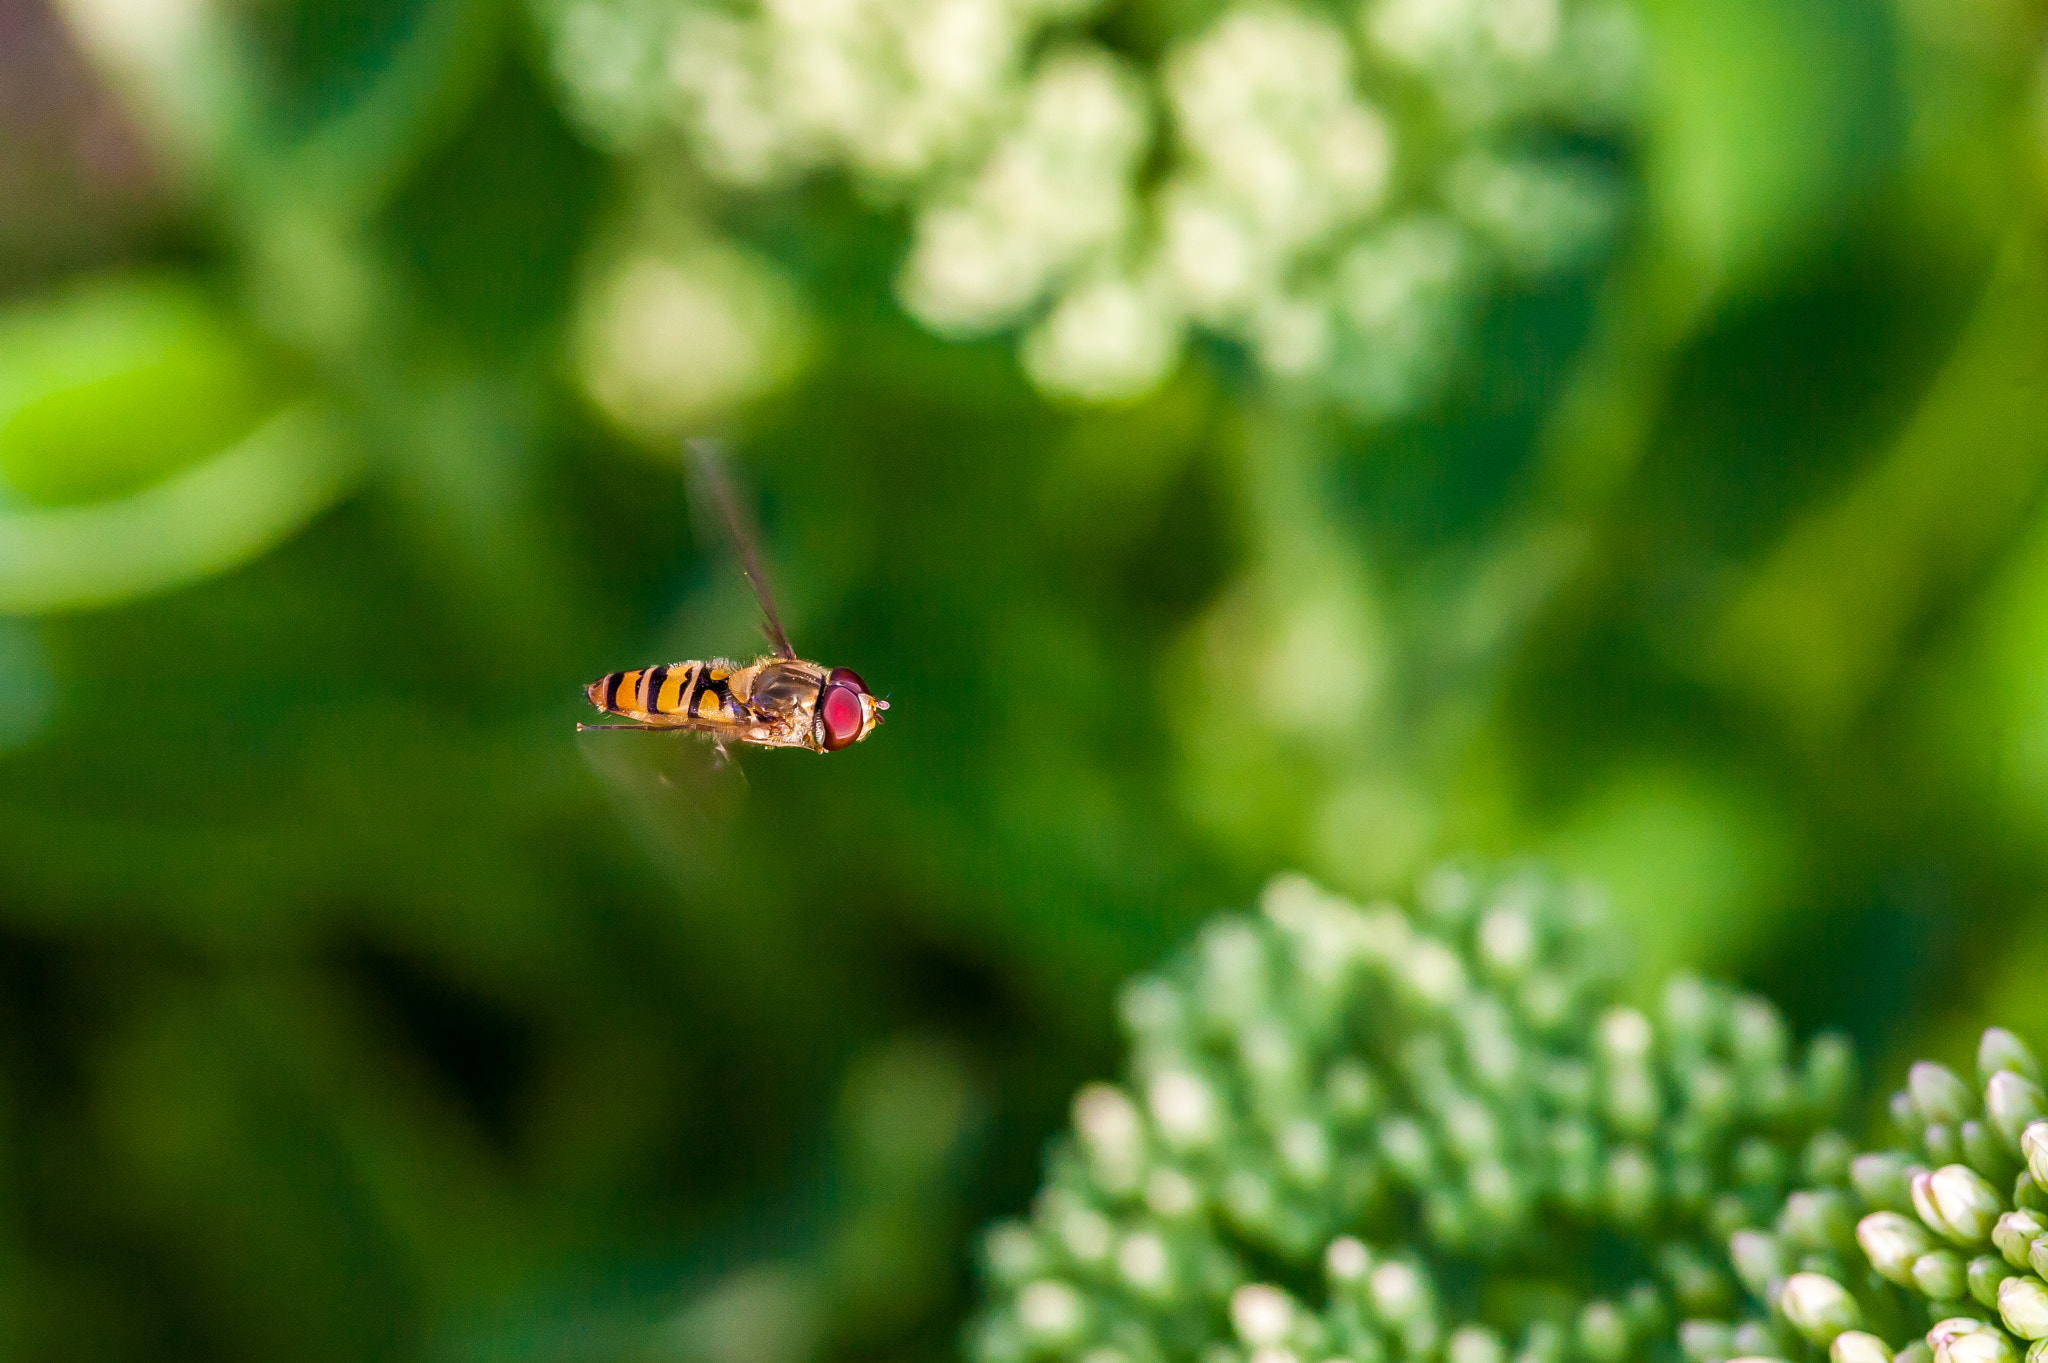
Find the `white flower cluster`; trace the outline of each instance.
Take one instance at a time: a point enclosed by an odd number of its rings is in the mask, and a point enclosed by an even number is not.
[[[1290,876],[1267,887],[1258,920],[1227,916],[1209,925],[1190,954],[1127,989],[1122,1008],[1133,1046],[1128,1084],[1090,1084],[1076,1096],[1072,1139],[1058,1144],[1029,1221],[999,1225],[985,1242],[990,1295],[969,1349],[979,1363],[1138,1363],[1196,1357],[1212,1363],[1611,1363],[1660,1356],[1672,1314],[1724,1305],[1734,1285],[1707,1247],[1773,1207],[1790,1177],[1841,1177],[1852,1149],[1825,1125],[1852,1087],[1853,1058],[1842,1040],[1821,1037],[1800,1054],[1770,1005],[1690,977],[1671,981],[1656,1017],[1615,1001],[1585,896],[1526,874],[1489,883],[1456,868],[1429,877],[1414,916],[1386,904],[1360,907]],[[1551,1302],[1540,1318],[1497,1331],[1461,1321],[1435,1283],[1446,1262],[1466,1281],[1481,1263]],[[1570,1255],[1591,1238],[1628,1250],[1594,1293]]]
[[[906,310],[940,335],[969,337],[1021,326],[1024,366],[1045,392],[1092,402],[1136,397],[1168,378],[1197,329],[1242,345],[1270,379],[1331,394],[1362,415],[1397,413],[1427,398],[1448,374],[1465,317],[1495,275],[1540,276],[1575,267],[1610,240],[1621,195],[1613,173],[1536,147],[1540,130],[1625,122],[1637,63],[1627,13],[1616,0],[1368,0],[1349,14],[1278,0],[1244,0],[1169,45],[1156,71],[1144,71],[1077,35],[1045,43],[1046,30],[1079,17],[1098,0],[746,0],[724,9],[703,0],[560,0],[544,13],[573,106],[615,140],[641,115],[678,124],[711,177],[739,189],[771,186],[813,169],[844,169],[862,189],[910,203],[913,239],[897,288]]]
[[[1794,1193],[1770,1229],[1742,1231],[1731,1240],[1731,1255],[1750,1292],[1835,1363],[2021,1363],[2048,1363],[2048,1097],[2040,1064],[2030,1049],[2011,1033],[1993,1027],[1984,1034],[1978,1055],[1979,1089],[1933,1061],[1917,1063],[1891,1106],[1908,1148],[1856,1156],[1838,1185]],[[1738,1346],[1696,1321],[1686,1352],[1692,1363],[1723,1363]]]
[[[646,248],[623,256],[593,274],[582,294],[573,335],[574,360],[586,391],[601,410],[621,427],[650,440],[670,439],[781,384],[797,370],[805,345],[805,318],[793,289],[767,263],[724,242],[704,241],[661,250]]]
[[[921,212],[902,282],[903,299],[913,314],[942,334],[980,334],[1010,324],[1041,298],[1055,280],[1128,237],[1137,207],[1131,181],[1150,134],[1142,86],[1132,74],[1099,49],[1060,52],[1041,65],[1024,96],[1021,116],[974,174],[936,196]]]
[[[874,185],[894,186],[919,180],[971,145],[1010,104],[1027,46],[1039,27],[1073,9],[1068,0],[764,0],[756,12],[740,16],[697,5],[685,7],[669,44],[667,70],[682,101],[685,125],[709,170],[738,185],[763,185],[818,166],[843,164]]]

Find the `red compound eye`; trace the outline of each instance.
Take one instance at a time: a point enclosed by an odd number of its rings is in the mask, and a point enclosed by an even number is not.
[[[850,683],[838,680],[840,673],[852,674],[843,668],[834,673],[824,690],[820,707],[824,729],[824,746],[827,751],[835,751],[851,744],[860,737],[866,721],[865,710],[861,698],[864,692],[857,679]]]
[[[850,668],[840,667],[832,670],[828,677],[828,685],[851,684],[858,692],[865,692],[867,689],[859,675]]]

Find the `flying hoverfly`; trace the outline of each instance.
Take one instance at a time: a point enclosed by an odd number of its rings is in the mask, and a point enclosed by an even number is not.
[[[632,722],[618,725],[578,725],[579,729],[623,729],[705,733],[724,755],[729,743],[833,752],[865,739],[877,726],[889,702],[870,693],[853,669],[826,667],[800,658],[788,641],[756,554],[753,534],[722,471],[715,448],[702,440],[690,442],[699,488],[716,507],[764,616],[763,628],[774,651],[744,666],[727,659],[692,660],[608,674],[585,687],[590,702],[599,710]]]

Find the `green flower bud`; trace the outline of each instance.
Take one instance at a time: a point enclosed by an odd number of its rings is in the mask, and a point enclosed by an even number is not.
[[[1560,1123],[1552,1132],[1553,1155],[1552,1184],[1559,1199],[1568,1207],[1582,1214],[1590,1213],[1598,1202],[1600,1190],[1600,1159],[1596,1141],[1589,1129],[1574,1123]]]
[[[2048,1120],[2037,1120],[2027,1125],[2021,1136],[2021,1151],[2027,1162],[2028,1170],[2035,1184],[2048,1190]]]
[[[1281,1346],[1294,1328],[1298,1315],[1294,1301],[1285,1291],[1269,1284],[1255,1283],[1240,1287],[1230,1296],[1229,1313],[1233,1328],[1240,1342],[1255,1349]]]
[[[1370,1154],[1360,1151],[1354,1151],[1339,1157],[1335,1178],[1336,1186],[1333,1207],[1341,1220],[1359,1221],[1375,1207],[1384,1191],[1380,1167]]]
[[[1082,1087],[1073,1102],[1073,1121],[1097,1184],[1106,1192],[1119,1196],[1136,1192],[1145,1167],[1145,1135],[1142,1117],[1135,1103],[1120,1089],[1107,1084],[1095,1083]]]
[[[1786,1353],[1787,1341],[1781,1340],[1775,1328],[1764,1321],[1753,1320],[1744,1322],[1738,1326],[1735,1335],[1736,1353],[1754,1358],[1763,1357],[1779,1357]]]
[[[2048,1095],[2038,1083],[2016,1072],[2005,1070],[1992,1075],[1986,1086],[1985,1105],[1987,1118],[2014,1154],[2023,1154],[2022,1135],[2029,1125],[2048,1116]]]
[[[1904,1213],[1913,1210],[1909,1185],[1912,1174],[1920,1171],[1903,1155],[1895,1153],[1873,1153],[1856,1156],[1850,1163],[1849,1180],[1866,1207]]]
[[[1536,1076],[1539,1089],[1558,1108],[1568,1113],[1583,1114],[1590,1112],[1596,1095],[1596,1080],[1591,1064],[1567,1057],[1551,1060],[1538,1066]]]
[[[1887,1105],[1889,1114],[1898,1130],[1908,1141],[1917,1142],[1926,1124],[1925,1120],[1915,1107],[1910,1093],[1902,1089],[1892,1094]]]
[[[1989,1329],[1988,1322],[1972,1317],[1963,1316],[1946,1318],[1938,1321],[1926,1332],[1925,1340],[1931,1348],[1938,1349],[1945,1346],[1950,1340],[1963,1334]]]
[[[1333,1286],[1340,1284],[1363,1284],[1373,1269],[1373,1261],[1370,1251],[1360,1240],[1351,1236],[1344,1236],[1332,1241],[1325,1252],[1325,1269]]]
[[[1687,1159],[1677,1163],[1669,1170],[1670,1200],[1674,1207],[1686,1214],[1697,1214],[1706,1208],[1714,1191],[1714,1173],[1708,1166],[1696,1160]]]
[[[1752,1072],[1747,1076],[1745,1084],[1746,1096],[1751,1113],[1774,1123],[1791,1118],[1794,1114],[1800,1093],[1789,1070],[1781,1064]]]
[[[1605,1202],[1612,1215],[1620,1222],[1631,1225],[1643,1222],[1655,1211],[1659,1189],[1655,1165],[1643,1151],[1631,1146],[1624,1146],[1613,1151],[1606,1162],[1602,1178]]]
[[[1801,1173],[1804,1181],[1813,1185],[1842,1185],[1849,1181],[1851,1165],[1856,1153],[1853,1144],[1843,1135],[1832,1130],[1822,1130],[1811,1137],[1801,1156]]]
[[[1631,1286],[1621,1306],[1622,1313],[1631,1337],[1646,1338],[1662,1335],[1668,1327],[1670,1315],[1663,1293],[1650,1281],[1640,1280]]]
[[[1500,1126],[1491,1109],[1484,1103],[1472,1098],[1460,1095],[1446,1104],[1439,1117],[1446,1144],[1459,1160],[1468,1164],[1495,1154],[1500,1147]]]
[[[1472,1247],[1476,1230],[1473,1210],[1468,1200],[1456,1191],[1446,1188],[1437,1188],[1424,1191],[1422,1204],[1423,1224],[1428,1234],[1446,1248],[1461,1250]]]
[[[1952,1336],[1935,1348],[1936,1363],[2019,1363],[2018,1352],[2009,1336],[2002,1331],[1986,1328]]]
[[[1378,1146],[1389,1168],[1403,1181],[1414,1187],[1425,1187],[1434,1181],[1436,1164],[1433,1149],[1426,1129],[1411,1117],[1400,1115],[1387,1118],[1378,1126]]]
[[[982,1240],[982,1259],[990,1279],[1000,1286],[1015,1287],[1045,1271],[1046,1257],[1038,1237],[1020,1222],[1008,1221],[993,1226]]]
[[[1913,1284],[1921,1294],[1935,1301],[1951,1301],[1961,1299],[1967,1290],[1967,1274],[1965,1262],[1951,1250],[1940,1249],[1921,1256],[1912,1265]]]
[[[1475,935],[1475,944],[1480,964],[1493,979],[1510,982],[1523,978],[1540,960],[1542,941],[1535,919],[1518,903],[1491,908],[1480,920]]]
[[[1943,1124],[1930,1124],[1923,1132],[1922,1143],[1932,1163],[1936,1166],[1960,1162],[1964,1157],[1964,1151],[1956,1128]]]
[[[1470,985],[1463,959],[1449,947],[1433,938],[1415,937],[1394,974],[1394,983],[1404,999],[1420,1013],[1439,1014],[1448,1011],[1466,997]]]
[[[1197,952],[1196,997],[1203,1011],[1216,1021],[1244,1022],[1262,1013],[1268,995],[1270,964],[1264,939],[1252,924],[1233,917],[1213,924],[1202,933]]]
[[[1646,1063],[1651,1055],[1655,1040],[1654,1028],[1646,1015],[1634,1008],[1617,1006],[1604,1013],[1597,1022],[1595,1034],[1595,1049],[1601,1060],[1608,1065],[1620,1068],[1632,1068]]]
[[[1892,1363],[1892,1350],[1881,1338],[1865,1332],[1852,1330],[1839,1333],[1829,1346],[1830,1363]]]
[[[1970,1260],[1966,1269],[1967,1288],[1970,1296],[1980,1304],[1993,1309],[1997,1307],[1999,1286],[2007,1279],[2016,1275],[2014,1269],[1997,1256],[1981,1255]]]
[[[1202,1206],[1202,1193],[1193,1180],[1180,1170],[1168,1167],[1157,1167],[1148,1175],[1143,1192],[1144,1203],[1151,1212],[1166,1221],[1177,1221],[1194,1214]]]
[[[1118,1246],[1116,1260],[1118,1275],[1138,1296],[1160,1301],[1172,1300],[1178,1286],[1172,1254],[1162,1238],[1151,1231],[1140,1231],[1125,1237]]]
[[[1983,1033],[1977,1055],[1977,1065],[1980,1082],[1987,1083],[1997,1072],[2017,1073],[2039,1085],[2044,1077],[2036,1057],[2021,1039],[2005,1029],[1993,1027]]]
[[[1521,1017],[1530,1028],[1540,1035],[1550,1035],[1559,1031],[1573,1019],[1574,1001],[1572,987],[1555,973],[1547,970],[1537,970],[1522,981],[1515,991],[1514,1001]]]
[[[1621,1310],[1610,1302],[1596,1300],[1587,1304],[1581,1311],[1577,1324],[1578,1353],[1590,1363],[1620,1363],[1628,1354],[1630,1343],[1628,1326]]]
[[[1467,1189],[1472,1206],[1481,1218],[1496,1224],[1505,1224],[1519,1220],[1526,1208],[1526,1200],[1521,1183],[1507,1166],[1497,1161],[1490,1160],[1472,1167],[1467,1180]]]
[[[1624,1135],[1635,1137],[1647,1136],[1655,1130],[1661,1113],[1661,1094],[1656,1078],[1645,1064],[1611,1069],[1606,1078],[1603,1109],[1615,1128]]]
[[[1690,974],[1678,974],[1666,981],[1661,1002],[1661,1013],[1664,1024],[1675,1046],[1686,1051],[1703,1051],[1711,1045],[1723,1021],[1724,1009],[1716,990],[1698,977]]]
[[[1778,1219],[1776,1231],[1797,1247],[1812,1250],[1829,1249],[1845,1245],[1855,1237],[1855,1227],[1846,1198],[1832,1191],[1796,1192],[1789,1197]]]
[[[1324,1094],[1331,1118],[1342,1126],[1352,1127],[1369,1120],[1379,1105],[1378,1084],[1370,1068],[1357,1058],[1347,1056],[1334,1062],[1327,1071],[1324,1084]]]
[[[1092,1208],[1078,1202],[1061,1208],[1049,1217],[1050,1228],[1060,1245],[1073,1260],[1084,1265],[1098,1265],[1109,1257],[1114,1241],[1114,1227],[1108,1218]]]
[[[1321,1123],[1305,1118],[1288,1123],[1276,1136],[1275,1147],[1282,1172],[1294,1186],[1305,1191],[1319,1189],[1328,1182],[1332,1164],[1332,1148],[1328,1133]]]
[[[1507,1363],[1505,1345],[1493,1331],[1474,1325],[1466,1325],[1455,1331],[1450,1337],[1445,1351],[1446,1363]]]
[[[1565,1330],[1551,1320],[1538,1320],[1522,1333],[1522,1351],[1516,1355],[1516,1363],[1562,1363],[1565,1358]]]
[[[1962,1245],[1985,1243],[1999,1215],[2004,1211],[2003,1202],[1994,1188],[1972,1169],[1960,1164],[1949,1164],[1929,1174],[1916,1175],[1909,1185],[1916,1212],[1926,1226]]]
[[[2023,1269],[2028,1266],[2028,1249],[2048,1228],[2038,1214],[2024,1209],[2003,1214],[1994,1227],[1992,1234],[1993,1243],[2012,1267]]]
[[[2030,1341],[2048,1339],[2048,1284],[2036,1277],[2016,1275],[2007,1279],[2000,1285],[1996,1305],[2002,1319],[2015,1334]]]
[[[1740,1231],[1729,1238],[1729,1255],[1738,1276],[1747,1288],[1760,1298],[1769,1296],[1771,1285],[1786,1274],[1787,1262],[1782,1244],[1772,1235],[1757,1231]]]
[[[2025,1357],[2025,1363],[2048,1363],[2048,1340],[2037,1340],[2029,1348]]]
[[[1746,1188],[1775,1193],[1783,1183],[1785,1168],[1784,1155],[1775,1144],[1759,1136],[1742,1141],[1734,1153],[1734,1170],[1737,1181]]]
[[[1870,1214],[1857,1223],[1855,1238],[1874,1269],[1886,1279],[1902,1286],[1913,1285],[1912,1263],[1933,1248],[1933,1242],[1927,1231],[1917,1222],[1899,1213],[1884,1211]]]
[[[1141,976],[1130,983],[1119,996],[1119,1014],[1126,1031],[1136,1041],[1167,1041],[1178,1037],[1186,1028],[1186,1005],[1180,992],[1174,985],[1155,977]]]
[[[1432,1292],[1428,1279],[1412,1265],[1397,1260],[1384,1263],[1373,1270],[1368,1280],[1368,1288],[1373,1308],[1381,1320],[1396,1331],[1404,1331],[1431,1318],[1433,1314]]]
[[[1171,1147],[1184,1150],[1203,1149],[1215,1143],[1222,1131],[1224,1117],[1214,1089],[1196,1073],[1185,1069],[1167,1069],[1153,1075],[1146,1088],[1146,1101],[1156,1129],[1164,1142]]]
[[[1069,1284],[1055,1279],[1041,1279],[1025,1285],[1018,1293],[1015,1304],[1015,1314],[1020,1331],[1029,1344],[1048,1351],[1055,1350],[1078,1342],[1086,1328],[1086,1304],[1081,1294]]]
[[[1724,1193],[1714,1198],[1707,1211],[1707,1227],[1710,1237],[1717,1241],[1724,1242],[1738,1231],[1752,1228],[1754,1220],[1744,1199],[1737,1193]]]
[[[1719,1314],[1729,1308],[1732,1286],[1723,1272],[1693,1247],[1682,1243],[1670,1243],[1659,1256],[1659,1268],[1681,1310],[1691,1315],[1704,1317]]]
[[[1735,1354],[1734,1328],[1721,1321],[1701,1320],[1687,1320],[1679,1327],[1679,1342],[1682,1354],[1691,1363],[1724,1363]]]
[[[1750,1072],[1783,1065],[1788,1049],[1788,1032],[1779,1011],[1764,999],[1743,995],[1734,1002],[1730,1015],[1732,1050],[1739,1066]]]
[[[2028,1266],[2035,1275],[2048,1280],[2048,1235],[2044,1235],[2033,1240],[2028,1250]]]
[[[1894,1357],[1893,1363],[1933,1363],[1933,1352],[1923,1337],[1912,1341]]]
[[[1688,1112],[1700,1121],[1715,1127],[1724,1126],[1733,1116],[1738,1102],[1738,1087],[1732,1073],[1726,1067],[1711,1061],[1703,1060],[1690,1064],[1683,1076]]]
[[[1955,1125],[1976,1113],[1976,1098],[1963,1080],[1947,1067],[1932,1061],[1919,1061],[1909,1068],[1907,1089],[1915,1109],[1925,1124]]]
[[[1219,1192],[1220,1207],[1230,1222],[1240,1231],[1256,1241],[1269,1243],[1279,1223],[1279,1201],[1271,1180],[1253,1169],[1233,1169],[1224,1176]]]
[[[1854,1297],[1836,1281],[1816,1273],[1802,1272],[1787,1278],[1777,1304],[1795,1328],[1815,1345],[1826,1346],[1842,1332],[1859,1328],[1863,1324],[1862,1312]]]
[[[1816,1113],[1832,1115],[1842,1111],[1856,1088],[1856,1057],[1853,1043],[1839,1033],[1823,1033],[1812,1040],[1807,1051],[1805,1066],[1805,1085],[1812,1108]]]
[[[1988,1123],[1972,1119],[1963,1123],[1959,1131],[1960,1143],[1969,1164],[1996,1184],[2011,1177],[2015,1166],[2013,1155],[2002,1139]]]
[[[1514,1363],[1563,1363],[1566,1352],[1563,1332],[1554,1322],[1538,1320],[1530,1325],[1524,1335],[1521,1349],[1517,1353]]]

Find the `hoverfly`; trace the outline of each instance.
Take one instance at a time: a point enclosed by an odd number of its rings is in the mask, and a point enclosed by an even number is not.
[[[744,666],[727,659],[693,660],[608,674],[585,687],[589,702],[601,711],[633,722],[619,725],[578,724],[578,728],[697,732],[710,736],[723,756],[729,743],[833,752],[865,739],[878,725],[889,702],[871,693],[851,668],[829,668],[799,658],[784,632],[755,550],[754,537],[709,441],[691,441],[698,487],[715,505],[764,616],[763,628],[774,651]]]

